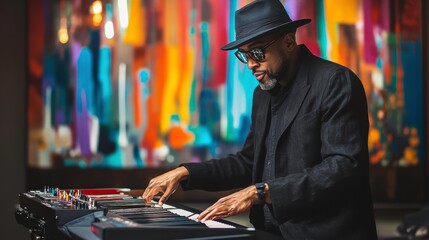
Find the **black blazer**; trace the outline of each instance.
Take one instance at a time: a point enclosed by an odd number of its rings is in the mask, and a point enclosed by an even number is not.
[[[275,179],[267,181],[270,191],[273,215],[279,223],[283,237],[289,239],[377,239],[369,181],[369,161],[367,144],[368,132],[368,118],[366,96],[359,78],[350,70],[342,66],[312,55],[306,47],[301,45],[301,62],[296,77],[289,85],[290,90],[285,99],[286,109],[282,114],[283,122],[280,130],[282,134],[276,142],[275,159]],[[254,91],[251,128],[241,151],[223,158],[196,164],[190,163],[184,165],[190,172],[190,178],[181,184],[184,189],[224,190],[248,186],[260,181],[264,164],[266,123],[269,110],[270,95],[258,87]],[[251,207],[250,220],[256,228],[263,228],[263,215],[262,204]]]

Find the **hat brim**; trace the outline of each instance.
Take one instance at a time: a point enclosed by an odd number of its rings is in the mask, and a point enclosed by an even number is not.
[[[289,22],[282,24],[276,26],[256,33],[240,39],[227,44],[221,47],[222,50],[230,50],[235,49],[256,39],[270,33],[280,29],[284,30],[297,28],[310,22],[311,22],[311,19],[300,19],[295,21]]]

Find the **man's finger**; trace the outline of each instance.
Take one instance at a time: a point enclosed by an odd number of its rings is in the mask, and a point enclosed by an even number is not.
[[[167,202],[167,200],[172,193],[171,189],[167,189],[161,197],[158,202],[158,203],[161,207],[163,205],[166,200]]]
[[[150,191],[146,192],[143,194],[143,199],[146,203],[150,203],[154,195],[151,195]]]
[[[198,220],[201,221],[209,220],[209,217],[217,212],[218,212],[219,206],[218,202],[217,204],[216,202],[215,204],[211,206],[205,210],[198,216]]]
[[[219,215],[219,212],[217,208],[215,208],[207,214],[207,215],[200,221],[204,223],[205,221],[212,220],[216,219],[216,216]]]
[[[146,203],[150,203],[151,201],[154,197],[156,195],[160,192],[163,192],[159,189],[156,189],[150,188],[146,190],[143,195],[143,198]]]
[[[148,195],[150,190],[148,189],[150,188],[146,188],[143,194],[142,195],[143,200],[147,203],[148,203]]]
[[[210,207],[204,210],[204,211],[200,213],[196,220],[199,221],[201,221],[208,213],[212,211],[213,206],[210,206]]]

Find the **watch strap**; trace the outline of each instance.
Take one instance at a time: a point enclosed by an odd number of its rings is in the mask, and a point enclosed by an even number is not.
[[[255,185],[257,192],[258,200],[261,201],[265,201],[265,183],[256,183]]]

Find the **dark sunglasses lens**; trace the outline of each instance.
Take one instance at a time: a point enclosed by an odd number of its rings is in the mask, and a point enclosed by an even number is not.
[[[236,51],[235,54],[238,59],[243,63],[247,63],[247,54],[240,51]]]
[[[250,57],[254,60],[260,62],[264,60],[265,58],[265,56],[263,50],[258,48],[256,48],[249,51],[249,53]]]

